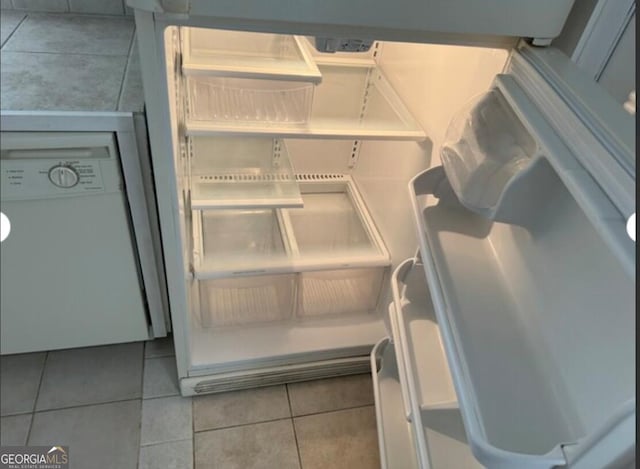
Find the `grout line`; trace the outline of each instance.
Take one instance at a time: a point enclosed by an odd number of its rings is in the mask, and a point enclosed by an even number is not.
[[[27,438],[25,444],[26,445],[30,438],[34,420],[35,419],[35,415],[37,403],[39,399],[43,380],[48,358],[50,352],[47,351],[44,358],[41,371],[36,394],[33,405],[31,414],[32,414],[31,420],[27,434]]]
[[[374,407],[376,405],[373,403],[371,404],[367,404],[326,411],[312,413],[295,416],[277,418],[268,420],[238,424],[214,428],[204,429],[196,431],[194,426],[194,436],[196,432],[197,433],[220,430],[234,428],[252,425],[256,424],[267,423],[277,421],[284,420],[288,418],[293,419],[306,417],[319,415],[335,413],[345,411],[358,409],[370,407]]]
[[[121,81],[120,86],[118,97],[116,104],[116,110],[120,110],[121,104],[122,96],[126,79],[131,66],[132,56],[132,50],[135,43],[136,36],[136,32],[134,28],[134,30],[130,42],[128,49],[127,58],[123,74]]]
[[[188,441],[191,439],[189,438],[181,438],[183,439],[169,440],[160,442],[156,442],[143,445],[139,446],[142,448],[146,448],[163,445],[169,443],[174,443],[179,442]]]
[[[375,402],[370,404],[364,404],[355,406],[345,407],[343,408],[324,411],[314,412],[305,414],[297,415],[291,418],[297,418],[327,414],[340,412],[348,410],[360,409],[362,408],[375,406]]]
[[[15,50],[3,50],[3,52],[8,53],[21,53],[32,54],[53,55],[76,56],[81,56],[104,57],[127,57],[127,63],[128,61],[128,55],[124,54],[98,54],[88,53],[70,52],[72,53],[64,52],[38,51],[20,50]],[[10,39],[8,38],[5,44]],[[105,344],[108,345],[113,345],[111,344]]]
[[[290,417],[283,417],[279,418],[276,418],[257,422],[245,423],[216,428],[205,429],[194,431],[194,437],[196,433],[205,433],[215,431],[232,429],[236,428],[245,427],[253,425],[257,425],[282,421],[289,420],[293,419]]]
[[[142,427],[144,395],[144,381],[146,361],[145,355],[146,351],[146,341],[142,343],[141,352],[141,357],[142,361],[141,372],[140,405],[140,416],[138,420],[138,445],[137,443],[138,450],[136,462],[136,469],[139,469],[141,452],[142,444]]]
[[[28,17],[28,13],[23,11],[24,15],[24,16],[15,27],[13,30],[5,40],[5,41],[0,44],[0,48],[4,47],[17,31],[20,27],[26,20]],[[16,10],[14,11],[18,11],[20,10]]]
[[[54,411],[73,409],[92,406],[103,405],[126,402],[137,401],[142,401],[142,397],[131,397],[127,398],[101,402],[87,403],[68,406],[48,409],[45,409],[34,411],[36,414],[41,413],[56,412]]]
[[[293,417],[293,413],[290,396],[288,383],[286,383],[285,386],[289,407],[290,415],[290,419],[294,435],[294,439],[298,458],[299,466],[302,469],[302,463],[299,444],[294,420]]]
[[[186,397],[181,395],[179,391],[175,394],[159,396],[142,397],[142,401],[146,401],[176,397],[180,397],[184,399],[191,397],[192,396]]]

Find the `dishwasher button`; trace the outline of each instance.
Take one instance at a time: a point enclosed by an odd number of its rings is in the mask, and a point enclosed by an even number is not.
[[[49,171],[49,178],[52,183],[58,187],[65,188],[70,188],[75,186],[79,181],[79,176],[77,172],[71,167],[63,165],[58,165],[53,167]]]

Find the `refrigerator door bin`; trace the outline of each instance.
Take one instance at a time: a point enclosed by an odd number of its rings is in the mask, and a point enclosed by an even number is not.
[[[295,293],[295,274],[285,274],[283,275],[269,275],[208,280],[199,282],[200,310],[202,327],[210,327],[233,326],[264,323],[289,319],[293,313]]]
[[[437,409],[421,412],[409,422],[403,413],[403,385],[399,374],[397,358],[397,348],[386,337],[376,345],[371,354],[371,365],[381,461],[381,468],[419,468],[423,469],[456,468],[478,469],[482,467],[475,459],[466,441],[464,426],[458,409]],[[437,375],[431,379],[438,380]]]
[[[316,317],[328,315],[343,315],[376,312],[386,270],[385,266],[360,269],[345,269],[314,272],[310,271],[300,273],[298,292],[297,317]]]
[[[286,80],[303,83],[320,83],[321,75],[308,49],[308,43],[301,37],[288,35],[248,32],[242,32],[204,28],[181,27],[182,73],[187,75]]]
[[[411,423],[407,421],[403,412],[402,391],[399,379],[394,347],[386,337],[376,345],[371,353],[371,369],[373,384],[381,468],[386,469],[400,468],[411,469],[417,469],[421,467],[418,463]]]
[[[196,209],[279,207],[301,207],[303,203],[300,192],[284,141],[279,139],[262,138],[212,137],[192,137],[188,139],[191,176],[191,208]]]
[[[467,433],[473,451],[480,462],[491,467],[551,467],[567,464],[563,445],[581,448],[598,443],[610,429],[623,424],[625,416],[611,422],[609,416],[618,414],[635,396],[634,328],[635,316],[633,305],[635,280],[626,270],[607,238],[603,236],[587,213],[598,208],[590,204],[600,199],[593,187],[589,198],[576,197],[585,188],[568,173],[554,173],[545,181],[545,192],[552,195],[554,202],[530,217],[526,227],[491,221],[465,208],[448,192],[441,167],[417,175],[410,185],[423,263]]]
[[[397,139],[422,141],[427,136],[382,73],[377,67],[340,66],[324,64],[319,66],[323,79],[321,84],[308,88],[292,87],[292,83],[243,79],[187,77],[187,86],[191,105],[186,123],[187,135],[199,135],[217,133],[236,133],[262,135],[276,135],[280,137]],[[250,103],[250,111],[243,111],[243,105]],[[277,82],[279,87],[268,87]]]
[[[402,358],[398,365],[407,367],[401,375],[406,377],[406,386],[411,403],[415,404],[410,413],[415,414],[421,410],[438,409],[454,409],[458,407],[456,396],[433,307],[421,263],[415,259],[407,259],[397,267],[393,274],[391,283],[395,308],[390,308],[391,323],[397,325],[397,330],[393,331],[393,339],[398,353]]]

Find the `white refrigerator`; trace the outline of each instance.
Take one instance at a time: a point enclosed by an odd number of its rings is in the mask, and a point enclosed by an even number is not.
[[[628,221],[635,210],[635,119],[549,43],[561,30],[572,1],[536,2],[493,0],[480,5],[470,0],[419,2],[231,2],[130,0],[135,13],[180,387],[185,396],[364,372],[373,375],[381,464],[386,468],[495,467],[631,467],[635,460],[635,239]]]

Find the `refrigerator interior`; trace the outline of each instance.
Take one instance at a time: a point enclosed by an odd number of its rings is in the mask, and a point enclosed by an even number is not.
[[[195,81],[179,67],[180,28],[171,26],[164,31],[178,192],[188,318],[189,378],[248,370],[367,355],[377,342],[372,359],[382,456],[405,446],[417,448],[417,457],[408,456],[407,467],[443,467],[474,463],[467,440],[482,464],[515,464],[519,467],[551,467],[565,462],[565,454],[588,449],[627,415],[634,388],[634,283],[594,224],[591,207],[604,205],[598,188],[591,199],[575,197],[585,179],[557,166],[528,135],[532,132],[516,115],[483,113],[499,132],[510,125],[509,139],[471,162],[462,141],[471,134],[482,142],[482,136],[462,119],[489,102],[489,111],[500,111],[500,96],[485,95],[506,65],[510,50],[384,42],[352,61],[344,55],[320,54],[307,49],[323,78],[318,85],[293,66],[282,72],[283,79],[271,87],[249,78],[206,76],[204,97],[194,98]],[[272,163],[239,173],[243,156],[235,157],[237,149],[248,144]],[[222,179],[208,179],[208,163],[222,168]],[[215,152],[229,143],[229,137],[237,140],[216,164]],[[420,371],[432,370],[440,379],[435,388]],[[493,160],[493,153],[506,149],[517,157]],[[427,351],[420,337],[431,337],[435,350]],[[404,410],[404,420],[388,410],[388,404]],[[227,105],[243,112],[210,113]],[[233,100],[224,102],[217,95],[228,88]],[[249,93],[236,93],[238,84],[250,86]],[[284,97],[292,106],[282,106],[274,96]],[[248,190],[232,193],[246,182]],[[221,186],[232,181],[230,194]]]
[[[296,115],[288,121],[286,108],[269,115],[270,103],[245,94],[243,98],[265,112],[248,120],[236,115],[218,116],[211,114],[201,121],[193,119],[191,80],[200,75],[182,71],[177,59],[186,28],[168,27],[165,31],[166,62],[169,83],[175,162],[181,210],[180,224],[189,305],[190,376],[242,366],[246,363],[304,360],[310,354],[332,358],[368,353],[372,345],[386,334],[383,318],[390,296],[387,274],[402,260],[412,255],[417,245],[407,191],[408,181],[418,172],[432,165],[432,151],[454,110],[472,96],[485,90],[504,66],[509,51],[496,49],[391,43],[380,43],[364,54],[321,54],[311,50],[308,39],[302,38],[322,74],[322,82],[313,89],[311,112],[306,125]],[[287,158],[277,167],[282,188],[257,181],[242,181],[242,177],[261,174],[260,163],[251,163],[243,175],[235,171],[261,152],[269,159],[269,144],[279,139]],[[298,201],[292,179],[299,177],[299,188],[305,188],[305,175],[325,185],[333,177],[350,179],[358,196],[355,213],[350,209],[344,195],[324,188],[319,195],[300,189],[304,208],[295,208]],[[294,92],[308,86],[293,67],[285,80],[276,82],[276,93],[288,83]],[[222,311],[218,320],[204,311],[220,310],[223,299],[243,297],[236,301],[238,317],[224,318],[230,311]],[[215,165],[217,174],[233,174],[228,190],[207,180],[207,165]],[[281,233],[293,230],[298,252],[292,254],[289,240]],[[452,88],[452,80],[461,82],[447,104],[441,96]],[[200,256],[207,275],[198,275],[194,254]],[[250,265],[266,278],[239,273]],[[233,278],[216,278],[215,272],[232,271]],[[251,310],[251,303],[266,307],[263,315]],[[234,143],[253,147],[252,152],[240,152]],[[203,228],[215,236],[192,236]],[[234,207],[239,197],[256,194]],[[213,102],[198,99],[197,107]],[[322,231],[334,238],[322,241]],[[321,298],[335,297],[323,306]],[[259,91],[274,89],[270,82]],[[252,344],[248,347],[236,347],[238,343]],[[276,202],[267,201],[275,193]]]

